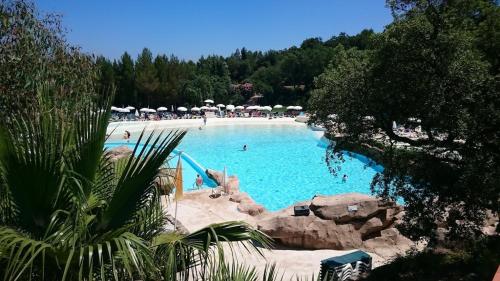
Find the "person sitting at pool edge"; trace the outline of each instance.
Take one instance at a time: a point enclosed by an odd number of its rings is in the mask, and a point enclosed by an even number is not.
[[[200,189],[203,183],[203,179],[198,173],[197,175],[196,182],[196,186],[199,190]]]

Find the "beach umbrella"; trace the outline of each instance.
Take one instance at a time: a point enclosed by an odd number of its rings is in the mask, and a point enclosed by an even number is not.
[[[284,107],[283,106],[278,104],[279,105],[276,105],[272,108],[276,109],[280,109]]]
[[[142,108],[141,107],[140,112],[149,112],[149,108]]]
[[[216,107],[221,108],[225,108],[225,105],[223,104],[217,104]]]
[[[249,106],[245,109],[250,110],[255,110],[259,108],[259,106]]]
[[[168,108],[164,107],[161,107],[157,108],[157,111],[168,111]]]
[[[286,109],[289,110],[295,110],[295,106],[287,106]]]
[[[246,108],[243,106],[236,106],[235,109],[240,110],[242,110]]]
[[[132,110],[131,111],[135,109],[135,107],[131,106],[127,106],[126,109]]]
[[[177,110],[182,112],[186,112],[187,110],[187,108],[183,107],[178,107]]]
[[[214,101],[210,99],[207,99],[203,102],[208,103],[214,103]]]
[[[235,106],[233,105],[227,105],[226,108],[228,110],[234,110],[235,108]]]
[[[297,110],[302,110],[302,107],[300,106],[295,106],[294,109]]]
[[[156,110],[152,109],[148,109],[148,111],[146,112],[152,113],[156,113]]]
[[[130,110],[125,108],[118,108],[118,112],[123,113],[130,113]]]
[[[111,111],[119,111],[117,107],[113,106],[111,106]]]
[[[192,110],[190,111],[200,111],[200,108],[196,107],[194,107],[190,109]]]
[[[262,110],[269,111],[273,110],[272,109],[272,107],[270,106],[266,106],[262,107]]]
[[[209,110],[210,108],[206,106],[201,106],[200,109],[203,110]]]

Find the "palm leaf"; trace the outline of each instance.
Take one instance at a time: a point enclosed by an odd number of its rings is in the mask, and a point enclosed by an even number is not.
[[[259,247],[263,247],[268,248],[272,246],[272,240],[266,235],[243,222],[224,222],[226,223],[214,224],[185,236],[177,233],[166,233],[156,236],[153,242],[157,263],[161,265],[163,269],[163,275],[165,279],[171,278],[173,280],[180,276],[181,281],[189,279],[190,274],[198,274],[196,267],[204,268],[217,257],[220,261],[224,261],[224,255],[221,255],[222,247],[224,242],[236,242],[248,251],[255,250],[262,255]],[[231,252],[234,252],[233,243],[224,243],[230,246]],[[250,248],[247,242],[250,242]],[[201,274],[204,273],[202,269]]]
[[[83,105],[83,110],[73,115],[74,131],[73,138],[75,145],[74,152],[68,157],[73,174],[74,173],[82,178],[82,186],[84,195],[88,197],[96,180],[96,178],[105,181],[100,184],[107,184],[106,178],[97,178],[102,170],[102,161],[104,153],[103,148],[106,138],[106,130],[109,122],[111,98],[107,98],[97,102],[88,102]]]
[[[118,182],[112,198],[102,217],[102,221],[100,222],[99,229],[103,230],[120,227],[131,221],[137,211],[147,203],[151,195],[151,191],[154,187],[153,183],[158,173],[158,170],[165,161],[168,156],[180,142],[185,135],[185,131],[174,131],[169,133],[164,138],[161,132],[154,138],[154,132],[150,134],[137,156],[138,157],[130,157],[126,167],[123,172]],[[142,132],[134,150],[134,156],[136,153],[145,132]]]
[[[65,154],[69,146],[68,137],[69,132],[62,117],[49,111],[41,111],[30,119],[21,112],[17,118],[0,124],[0,128],[4,133],[0,140],[2,149],[0,155],[1,182],[8,187],[9,195],[15,216],[22,228],[41,234],[48,223],[53,212],[61,207],[68,208],[70,195],[64,187],[67,183],[67,176],[64,162]],[[47,87],[40,91],[50,91]]]

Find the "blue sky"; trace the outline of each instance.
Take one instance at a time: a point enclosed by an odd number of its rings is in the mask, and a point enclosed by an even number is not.
[[[126,50],[134,57],[146,46],[154,53],[174,54],[183,59],[197,59],[202,55],[216,54],[225,56],[242,47],[253,50],[281,49],[300,44],[305,38],[320,37],[327,39],[341,32],[355,34],[365,28],[371,28],[379,32],[392,20],[389,9],[385,5],[385,0],[257,0],[250,1],[218,0],[90,0],[36,0],[37,7],[43,12],[55,12],[63,15],[63,24],[69,31],[67,37],[70,42],[81,47],[84,51],[103,55],[113,59],[118,57]]]

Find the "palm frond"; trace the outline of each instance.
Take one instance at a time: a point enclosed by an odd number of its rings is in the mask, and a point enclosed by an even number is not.
[[[2,182],[8,188],[12,207],[15,217],[23,228],[40,234],[47,225],[53,212],[61,207],[68,208],[71,195],[64,187],[67,183],[64,160],[69,144],[68,137],[69,131],[63,118],[56,113],[48,111],[41,111],[30,119],[22,113],[15,119],[0,124],[0,128],[4,133],[1,139],[3,149],[0,155],[0,161]],[[42,88],[42,91],[49,91],[49,88]]]
[[[35,240],[11,228],[5,227],[0,227],[0,248],[6,257],[6,262],[3,271],[4,277],[3,275],[4,280],[18,280],[22,278],[21,280],[27,279],[28,274],[36,261],[40,260],[44,256],[53,249],[51,245],[42,241]]]
[[[110,116],[111,99],[108,97],[96,102],[85,102],[82,110],[73,115],[74,130],[73,139],[75,145],[74,150],[68,157],[72,171],[83,179],[82,184],[83,192],[86,197],[91,192],[93,185],[101,171],[104,152],[102,148],[106,139],[106,131]]]
[[[156,236],[153,241],[153,245],[157,262],[162,266],[164,279],[173,278],[181,276],[180,280],[188,280],[190,275],[198,274],[196,266],[203,268],[207,266],[212,262],[217,259],[222,262],[224,260],[223,249],[223,244],[229,245],[232,253],[234,254],[233,243],[223,243],[226,242],[236,242],[248,251],[255,250],[262,255],[259,247],[263,247],[268,248],[272,246],[272,240],[266,235],[243,222],[224,222],[226,223],[214,224],[185,236],[177,233],[166,233]]]
[[[154,132],[150,134],[139,153],[136,152],[139,148],[139,144],[144,136],[144,131],[141,135],[135,147],[133,155],[137,155],[137,157],[130,157],[126,167],[118,181],[117,185],[112,198],[102,217],[102,221],[100,222],[99,229],[104,230],[111,228],[121,227],[132,220],[136,212],[147,203],[151,195],[151,191],[154,187],[153,183],[158,173],[158,170],[168,156],[180,142],[185,135],[185,131],[171,131],[165,138],[161,132],[154,138]]]

